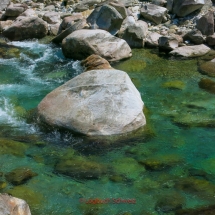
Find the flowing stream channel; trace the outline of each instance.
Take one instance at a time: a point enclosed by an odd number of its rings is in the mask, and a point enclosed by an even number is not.
[[[147,117],[147,134],[131,140],[126,140],[117,147],[87,147],[85,151],[81,146],[91,141],[84,137],[58,131],[44,132],[28,119],[31,112],[48,93],[72,78],[83,72],[80,62],[65,58],[60,48],[50,44],[45,44],[39,41],[9,42],[10,47],[4,51],[4,46],[0,48],[0,173],[0,192],[8,193],[27,201],[30,206],[33,215],[117,215],[182,214],[181,209],[194,209],[214,205],[215,193],[215,116],[214,112],[215,102],[215,96],[199,88],[198,83],[203,76],[198,70],[198,59],[181,60],[168,58],[164,55],[158,55],[155,50],[145,49],[133,50],[133,57],[129,60],[116,63],[113,67],[127,72],[135,85],[140,92],[145,105],[144,112]],[[59,162],[73,159],[75,157],[90,164],[101,164],[104,168],[104,173],[101,177],[89,179],[80,176],[78,171],[72,175],[65,173],[66,164],[62,162],[59,166]],[[27,167],[38,175],[20,185],[9,184],[4,175],[19,167]]]

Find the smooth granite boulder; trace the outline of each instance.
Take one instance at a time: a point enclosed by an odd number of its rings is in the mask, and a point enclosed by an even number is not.
[[[197,57],[202,56],[206,54],[210,51],[210,48],[205,45],[201,44],[202,45],[186,46],[185,46],[177,48],[170,52],[171,55],[185,57]]]
[[[79,75],[67,82],[50,93],[42,100],[38,106],[38,112],[39,120],[54,127],[66,128],[67,129],[90,136],[98,136],[122,134],[135,130],[145,125],[146,123],[145,117],[143,113],[143,105],[144,105],[139,92],[133,84],[127,73],[119,70],[111,69],[105,69],[103,70],[92,70]]]
[[[62,43],[62,50],[64,55],[69,58],[81,60],[84,59],[92,54],[96,54],[99,55],[109,61],[117,61],[119,60],[128,58],[132,56],[131,50],[129,46],[126,42],[126,41],[111,35],[110,33],[103,30],[98,29],[96,30],[82,29],[74,32],[65,38]]]

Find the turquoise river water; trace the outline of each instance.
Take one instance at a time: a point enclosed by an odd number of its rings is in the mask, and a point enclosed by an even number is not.
[[[199,59],[182,60],[168,58],[164,55],[160,55],[154,50],[143,49],[139,50],[133,50],[133,58],[112,65],[115,69],[120,69],[128,73],[136,87],[140,92],[145,105],[144,112],[147,118],[147,127],[143,133],[121,142],[120,146],[99,146],[99,141],[92,140],[66,132],[62,133],[58,131],[45,132],[39,129],[29,118],[32,109],[36,108],[42,98],[51,91],[68,80],[81,73],[83,69],[78,61],[64,58],[60,48],[50,44],[45,44],[40,41],[8,42],[9,47],[1,45],[0,50],[0,170],[0,191],[26,200],[29,204],[33,215],[112,215],[187,214],[192,214],[192,210],[207,207],[213,207],[215,200],[215,116],[214,111],[215,99],[214,95],[199,88],[198,83],[203,76],[198,70]],[[98,164],[104,168],[104,173],[95,178],[88,178],[80,176],[77,168],[72,175],[64,172],[63,161],[78,159],[93,165]],[[20,167],[26,167],[38,174],[23,184],[15,185],[8,182],[4,176],[9,172]],[[91,147],[85,147],[87,143]]]

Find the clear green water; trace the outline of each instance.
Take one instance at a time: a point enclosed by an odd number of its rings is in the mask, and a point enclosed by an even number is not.
[[[160,214],[177,214],[178,208],[191,209],[214,204],[215,192],[215,128],[207,123],[215,118],[214,109],[215,100],[214,95],[199,89],[198,82],[203,76],[198,72],[196,59],[188,60],[176,60],[157,55],[154,50],[133,50],[133,57],[126,61],[115,64],[113,67],[127,72],[140,92],[146,107],[145,112],[150,135],[124,142],[123,146],[111,148],[102,146],[98,149],[82,146],[92,141],[85,138],[68,133],[63,134],[56,131],[45,133],[38,129],[36,125],[28,122],[26,115],[31,109],[35,108],[44,96],[61,84],[82,72],[79,62],[63,58],[60,48],[35,41],[29,42],[16,42],[12,43],[21,53],[9,59],[0,58],[0,172],[7,173],[18,167],[28,167],[39,175],[16,187],[7,182],[7,186],[0,190],[24,199],[29,203],[33,215],[87,215],[108,215],[131,214],[135,215]],[[108,171],[98,179],[85,179],[63,175],[56,171],[56,166],[61,159],[68,160],[76,156],[82,159],[104,165],[108,167]],[[80,198],[89,199],[113,199],[107,204],[88,204],[80,202]],[[114,204],[116,198],[137,200],[135,205],[126,203]],[[5,177],[1,176],[0,181],[6,181]]]

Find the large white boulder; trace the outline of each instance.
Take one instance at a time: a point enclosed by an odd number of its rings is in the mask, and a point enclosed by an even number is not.
[[[145,125],[146,123],[145,117],[143,113],[143,105],[144,105],[139,92],[133,84],[127,73],[119,70],[111,69],[105,69],[103,70],[93,70],[83,73],[67,82],[50,93],[44,98],[38,106],[38,115],[40,120],[52,126],[69,129],[89,136],[106,135],[113,135],[126,133],[137,129]]]
[[[81,29],[76,31],[72,33],[63,40],[62,45],[62,49],[63,53],[66,57],[80,60],[84,59],[92,54],[95,54],[99,55],[109,61],[117,61],[119,60],[128,58],[132,56],[132,53],[130,48],[126,41],[124,40],[111,35],[109,32],[102,30],[98,29],[94,30],[85,29]]]

